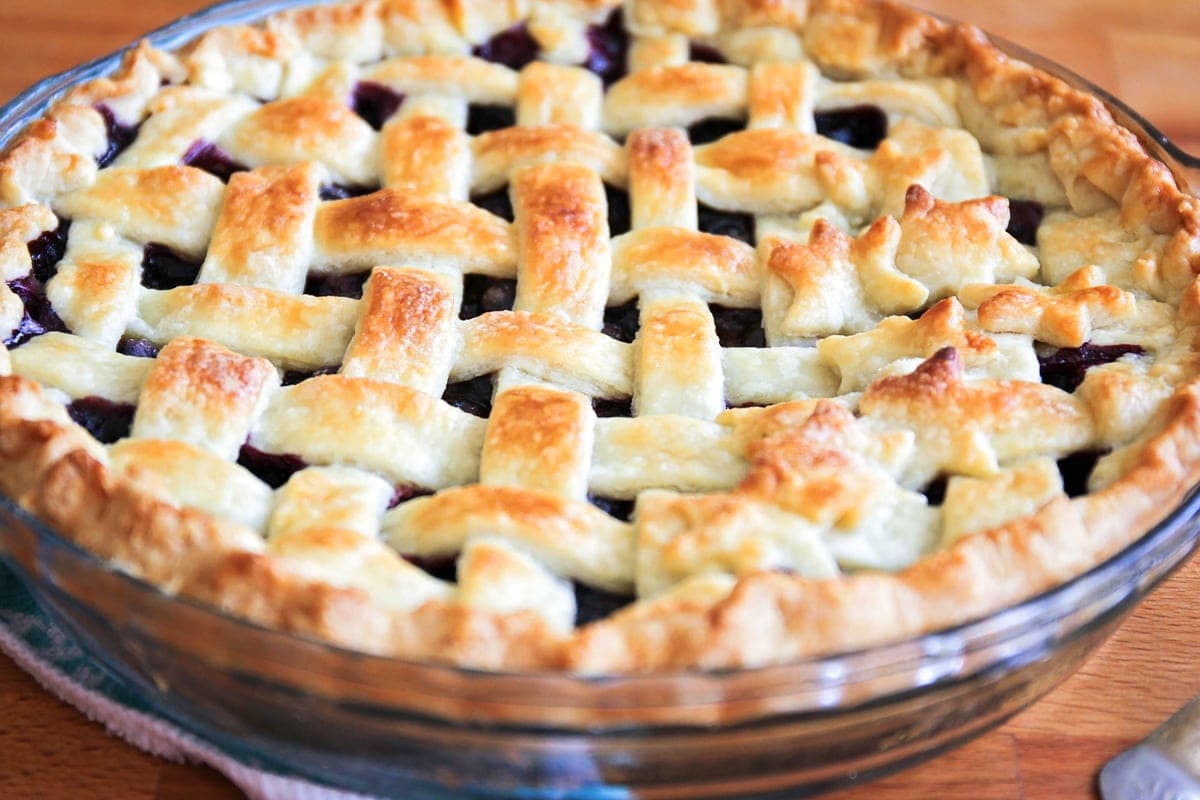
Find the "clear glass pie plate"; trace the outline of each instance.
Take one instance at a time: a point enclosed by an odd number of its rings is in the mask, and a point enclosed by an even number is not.
[[[366,655],[272,631],[177,597],[115,570],[0,497],[0,557],[22,578],[44,609],[115,676],[171,720],[255,765],[366,793],[414,798],[671,798],[793,797],[867,779],[933,755],[994,727],[1068,677],[1107,637],[1136,602],[1188,557],[1200,542],[1200,492],[1193,490],[1140,540],[1080,577],[1038,597],[959,627],[863,651],[761,669],[612,678],[482,672]],[[1016,55],[1093,92],[1195,191],[1200,182],[1200,160],[1186,155],[1129,108],[1056,65],[1000,42]],[[0,144],[37,117],[64,88],[113,70],[116,54],[45,80],[0,110]],[[160,48],[175,48],[212,26],[253,19],[299,2],[236,0],[179,21],[149,37]]]

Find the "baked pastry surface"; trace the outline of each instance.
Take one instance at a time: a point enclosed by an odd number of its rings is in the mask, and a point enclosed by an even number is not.
[[[485,668],[603,673],[753,666],[880,644],[973,619],[1065,582],[1137,539],[1200,477],[1200,395],[1195,327],[1200,321],[1200,207],[1096,99],[997,51],[977,30],[869,0],[552,2],[382,0],[283,12],[259,26],[215,29],[176,54],[135,47],[117,75],[74,88],[0,158],[0,489],[61,533],[138,577],[266,625],[369,652]]]

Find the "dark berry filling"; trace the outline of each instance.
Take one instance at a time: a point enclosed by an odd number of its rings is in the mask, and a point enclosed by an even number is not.
[[[515,70],[519,70],[537,58],[540,47],[537,42],[529,33],[524,23],[519,23],[497,34],[485,42],[473,48],[472,55],[491,62],[503,64]]]
[[[941,506],[944,502],[948,481],[947,476],[938,476],[920,491],[926,498],[930,506]]]
[[[126,336],[120,339],[116,347],[117,352],[129,356],[145,358],[153,358],[157,356],[160,348],[154,343],[148,339],[142,337],[132,336]]]
[[[309,275],[304,289],[304,294],[316,296],[334,296],[358,299],[362,297],[364,285],[369,277],[370,272],[362,272],[353,274],[321,276],[317,275]]]
[[[627,418],[632,417],[632,398],[613,399],[593,398],[592,403],[593,410],[597,417],[606,418],[622,417]],[[593,501],[599,506],[599,501]]]
[[[274,454],[261,451],[247,443],[242,445],[236,462],[273,488],[278,488],[284,485],[292,475],[308,466],[299,456],[288,454]]]
[[[1126,355],[1141,355],[1145,352],[1142,347],[1134,344],[1094,345],[1089,342],[1077,348],[1063,348],[1055,350],[1046,355],[1039,355],[1040,374],[1043,382],[1072,393],[1083,381],[1088,369],[1095,366],[1113,362]]]
[[[637,300],[633,299],[619,306],[605,307],[603,333],[622,342],[632,343],[636,337],[639,327],[639,314]]]
[[[515,214],[507,187],[505,187],[490,193],[476,196],[471,198],[471,203],[511,223],[515,218]]]
[[[107,166],[135,140],[140,126],[136,125],[126,125],[118,121],[112,111],[106,105],[97,105],[96,110],[103,117],[107,138],[106,149],[96,159],[98,167],[102,168]]]
[[[4,346],[14,348],[35,337],[51,331],[67,331],[66,326],[54,310],[45,293],[44,284],[31,274],[9,282],[8,286],[20,299],[24,308],[23,316],[16,329],[10,333],[5,332]]]
[[[14,348],[37,336],[53,331],[67,331],[66,326],[54,310],[45,292],[45,284],[57,273],[57,265],[64,255],[70,221],[63,219],[56,230],[45,232],[27,244],[33,266],[31,273],[8,282],[8,286],[19,298],[23,307],[23,314],[15,330],[0,332],[5,347]]]
[[[613,614],[630,603],[633,598],[597,589],[577,582],[573,582],[576,604],[576,626],[582,626],[605,618]]]
[[[97,396],[88,396],[74,401],[66,406],[66,410],[73,421],[88,431],[95,439],[105,444],[110,444],[129,436],[136,408],[132,404],[116,403]]]
[[[399,485],[394,488],[393,494],[389,501],[388,509],[394,508],[402,503],[414,498],[431,495],[435,492],[431,490],[416,486],[404,485]]]
[[[762,315],[759,309],[730,308],[714,304],[709,306],[721,347],[766,347],[765,334],[762,328]]]
[[[1087,482],[1098,460],[1109,451],[1082,451],[1070,454],[1057,461],[1057,466],[1062,479],[1064,492],[1070,497],[1077,497],[1087,493]]]
[[[1035,246],[1037,242],[1037,232],[1045,213],[1042,204],[1036,201],[1009,199],[1010,220],[1006,231],[1020,242],[1027,245]]]
[[[707,233],[728,236],[742,241],[753,246],[755,245],[755,226],[753,216],[749,214],[720,210],[705,205],[701,203],[698,207],[698,225],[700,230]]]
[[[888,133],[888,121],[886,113],[878,106],[870,105],[859,105],[833,110],[816,112],[814,116],[815,126],[818,134],[858,149],[869,150],[875,149]]]
[[[287,386],[294,385],[310,378],[325,375],[336,374],[338,367],[325,367],[312,371],[290,370],[285,371],[282,380],[282,385]]]
[[[442,396],[442,400],[467,413],[480,417],[487,418],[491,412],[493,390],[491,374],[485,374],[468,380],[449,384]]]
[[[27,247],[32,263],[32,272],[34,277],[43,283],[48,282],[56,273],[57,264],[61,261],[65,254],[71,221],[67,219],[61,219],[56,229],[44,232],[28,243]]]
[[[384,85],[368,81],[360,81],[354,87],[351,97],[351,105],[354,112],[376,130],[380,130],[385,122],[395,113],[404,99],[404,95]]]
[[[586,33],[589,45],[589,53],[582,66],[600,77],[606,87],[620,79],[626,74],[627,53],[629,44],[628,36],[624,28],[622,11],[618,8],[612,12],[604,24],[588,26]]]
[[[333,183],[321,186],[319,193],[319,198],[324,201],[339,200],[362,196],[376,191],[377,187],[366,186],[362,185]]]
[[[501,279],[480,275],[467,275],[464,280],[463,298],[460,314],[461,319],[470,319],[491,311],[512,310],[515,301],[516,281],[512,279]]]
[[[616,236],[628,232],[631,228],[631,211],[628,193],[624,190],[605,184],[604,188],[607,201],[607,211],[610,236]]]
[[[166,290],[194,284],[201,268],[201,264],[187,260],[166,246],[158,243],[151,243],[144,246],[142,266],[142,285],[150,289]]]
[[[699,145],[715,141],[727,135],[745,130],[745,120],[715,117],[701,120],[688,127],[687,131],[690,142],[694,145]]]
[[[468,115],[466,127],[468,134],[475,136],[486,132],[513,127],[516,123],[515,110],[508,106],[484,104],[471,104],[468,109]]]
[[[235,160],[214,143],[199,140],[192,144],[181,160],[184,165],[198,168],[215,176],[224,182],[228,182],[233,173],[248,171],[247,166]]]
[[[404,559],[433,577],[448,582],[457,582],[457,556],[427,557],[402,554]]]
[[[588,494],[588,500],[591,504],[613,517],[620,520],[627,522],[631,519],[634,507],[634,501]]]
[[[694,41],[689,43],[689,61],[718,64],[725,64],[727,61],[721,52],[715,47]]]

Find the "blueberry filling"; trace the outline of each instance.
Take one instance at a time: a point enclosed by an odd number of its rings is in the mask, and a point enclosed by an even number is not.
[[[25,309],[18,326],[4,341],[5,348],[14,348],[37,336],[53,331],[67,331],[66,326],[54,310],[45,293],[45,286],[32,275],[28,275],[9,282],[8,286],[20,299]]]
[[[314,274],[308,276],[304,290],[304,294],[315,296],[333,296],[357,299],[362,297],[364,285],[369,277],[369,271],[352,274],[319,276]]]
[[[242,445],[236,462],[273,488],[278,488],[285,484],[292,475],[308,466],[299,456],[288,454],[272,454],[259,450],[247,443]]]
[[[509,128],[516,124],[515,111],[510,106],[483,104],[473,104],[468,107],[468,116],[466,126],[467,133],[474,136],[487,132]]]
[[[524,23],[519,23],[499,33],[472,49],[472,55],[491,62],[503,64],[514,70],[519,70],[537,58],[540,47],[537,42],[529,33]]]
[[[607,211],[610,236],[616,236],[628,232],[631,228],[631,211],[628,192],[604,183],[604,189],[607,201]]]
[[[635,298],[619,306],[606,307],[604,314],[604,323],[602,332],[611,337],[623,342],[632,343],[636,337],[639,327],[639,316],[638,305]]]
[[[351,105],[354,112],[376,130],[380,130],[385,122],[395,113],[404,99],[404,95],[384,85],[368,81],[360,81],[354,87],[351,97]]]
[[[136,408],[133,404],[115,403],[97,396],[88,396],[74,401],[67,405],[66,410],[73,421],[85,429],[98,441],[105,444],[110,444],[129,436]]]
[[[762,328],[762,315],[759,309],[730,308],[714,304],[709,306],[721,347],[766,347],[765,334]]]
[[[469,414],[485,418],[489,416],[492,406],[492,397],[493,393],[492,376],[485,374],[468,380],[450,384],[446,388],[442,400]]]
[[[480,275],[467,275],[464,281],[463,300],[460,312],[460,319],[470,319],[491,311],[512,310],[515,301],[516,281],[512,279],[501,279]]]
[[[1007,232],[1024,245],[1036,246],[1037,241],[1037,232],[1044,216],[1044,208],[1040,202],[1026,200],[1009,200],[1010,217]]]
[[[718,64],[725,64],[727,61],[721,52],[716,48],[706,44],[695,42],[689,42],[689,61]]]
[[[1046,355],[1038,355],[1041,378],[1043,382],[1072,393],[1083,381],[1088,369],[1095,366],[1113,362],[1126,355],[1141,355],[1145,352],[1142,347],[1134,344],[1094,345],[1089,342],[1077,348],[1063,348],[1055,350]]]
[[[715,141],[727,135],[745,130],[745,120],[714,117],[701,120],[688,127],[687,131],[690,142],[694,145],[699,145]]]
[[[490,193],[476,196],[471,198],[471,203],[510,223],[514,221],[515,215],[507,187],[505,187]]]
[[[1087,493],[1087,483],[1099,458],[1109,451],[1081,451],[1065,456],[1057,461],[1057,466],[1062,480],[1064,492],[1070,497],[1077,497]]]
[[[755,226],[753,216],[745,213],[726,211],[699,204],[698,209],[698,225],[700,230],[707,233],[728,236],[742,241],[753,246],[755,245]]]
[[[433,577],[448,582],[457,582],[457,556],[429,557],[402,554],[403,558],[407,561]]]
[[[874,150],[886,136],[888,129],[888,121],[886,113],[878,106],[870,105],[859,105],[850,107],[814,113],[815,128],[818,134],[858,149]]]
[[[195,167],[215,176],[224,182],[228,182],[233,173],[247,171],[248,167],[235,160],[214,143],[198,140],[188,150],[182,158],[182,163],[187,166]]]
[[[604,418],[613,418],[617,417],[628,418],[632,417],[632,398],[613,399],[593,398],[592,403],[593,410],[597,417]]]
[[[588,502],[616,519],[627,522],[631,519],[634,507],[634,501],[588,494]]]
[[[576,626],[582,626],[608,617],[629,604],[632,598],[587,586],[577,582],[573,582],[576,604]]]
[[[142,337],[132,336],[126,336],[120,339],[116,347],[117,352],[129,356],[145,358],[153,358],[157,356],[160,348],[154,343],[148,339]]]
[[[48,282],[56,273],[57,264],[61,261],[65,254],[71,221],[67,219],[60,219],[58,227],[51,231],[45,231],[36,238],[28,243],[27,248],[31,259],[33,276],[42,283]]]
[[[137,135],[140,125],[126,125],[118,121],[113,113],[107,106],[99,105],[94,109],[102,116],[106,131],[107,140],[106,149],[96,158],[97,166],[101,168],[108,166],[123,151],[133,142]]]
[[[71,222],[67,219],[60,219],[58,228],[44,232],[27,244],[32,266],[31,273],[8,282],[8,286],[21,300],[23,307],[23,315],[16,329],[10,332],[2,332],[4,347],[12,348],[46,332],[68,330],[54,310],[45,292],[45,285],[57,272],[57,266],[64,256]]]
[[[321,186],[319,193],[320,200],[325,201],[339,200],[362,196],[378,190],[374,187],[361,185],[333,183]]]
[[[188,285],[194,284],[201,268],[201,264],[187,260],[166,246],[158,243],[151,243],[144,246],[142,266],[142,285],[149,289],[166,290]]]
[[[582,66],[600,77],[605,88],[625,76],[629,38],[624,28],[622,11],[618,8],[611,13],[603,25],[592,25],[587,28],[586,34],[589,45],[589,53]]]
[[[927,501],[930,506],[941,506],[944,502],[948,481],[947,476],[939,476],[932,481],[920,491],[926,497]]]
[[[289,386],[297,384],[310,378],[325,375],[336,374],[338,367],[325,367],[312,371],[290,370],[285,371],[282,380],[282,385]]]
[[[414,498],[431,495],[435,492],[431,490],[416,486],[406,485],[399,485],[394,488],[393,494],[389,501],[388,509],[394,508],[402,503]]]

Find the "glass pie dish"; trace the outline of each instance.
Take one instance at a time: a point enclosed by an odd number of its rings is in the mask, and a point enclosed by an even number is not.
[[[511,795],[600,797],[737,796],[822,788],[902,765],[979,733],[1035,699],[1072,671],[1100,643],[1131,604],[1196,547],[1195,501],[1190,497],[1140,541],[1092,571],[1053,591],[975,623],[885,647],[777,667],[722,673],[674,673],[642,678],[591,679],[546,675],[493,674],[366,656],[272,632],[172,597],[103,565],[5,502],[1,551],[49,610],[120,677],[133,685],[165,714],[223,746],[260,763],[362,791],[418,797]],[[116,63],[109,58],[40,85],[8,107],[0,124],[6,132],[18,129],[66,85],[103,73]],[[287,4],[238,3],[186,20],[154,37],[157,46],[170,48],[209,26],[249,18]],[[1130,113],[1114,108],[1180,174],[1196,166]]]

